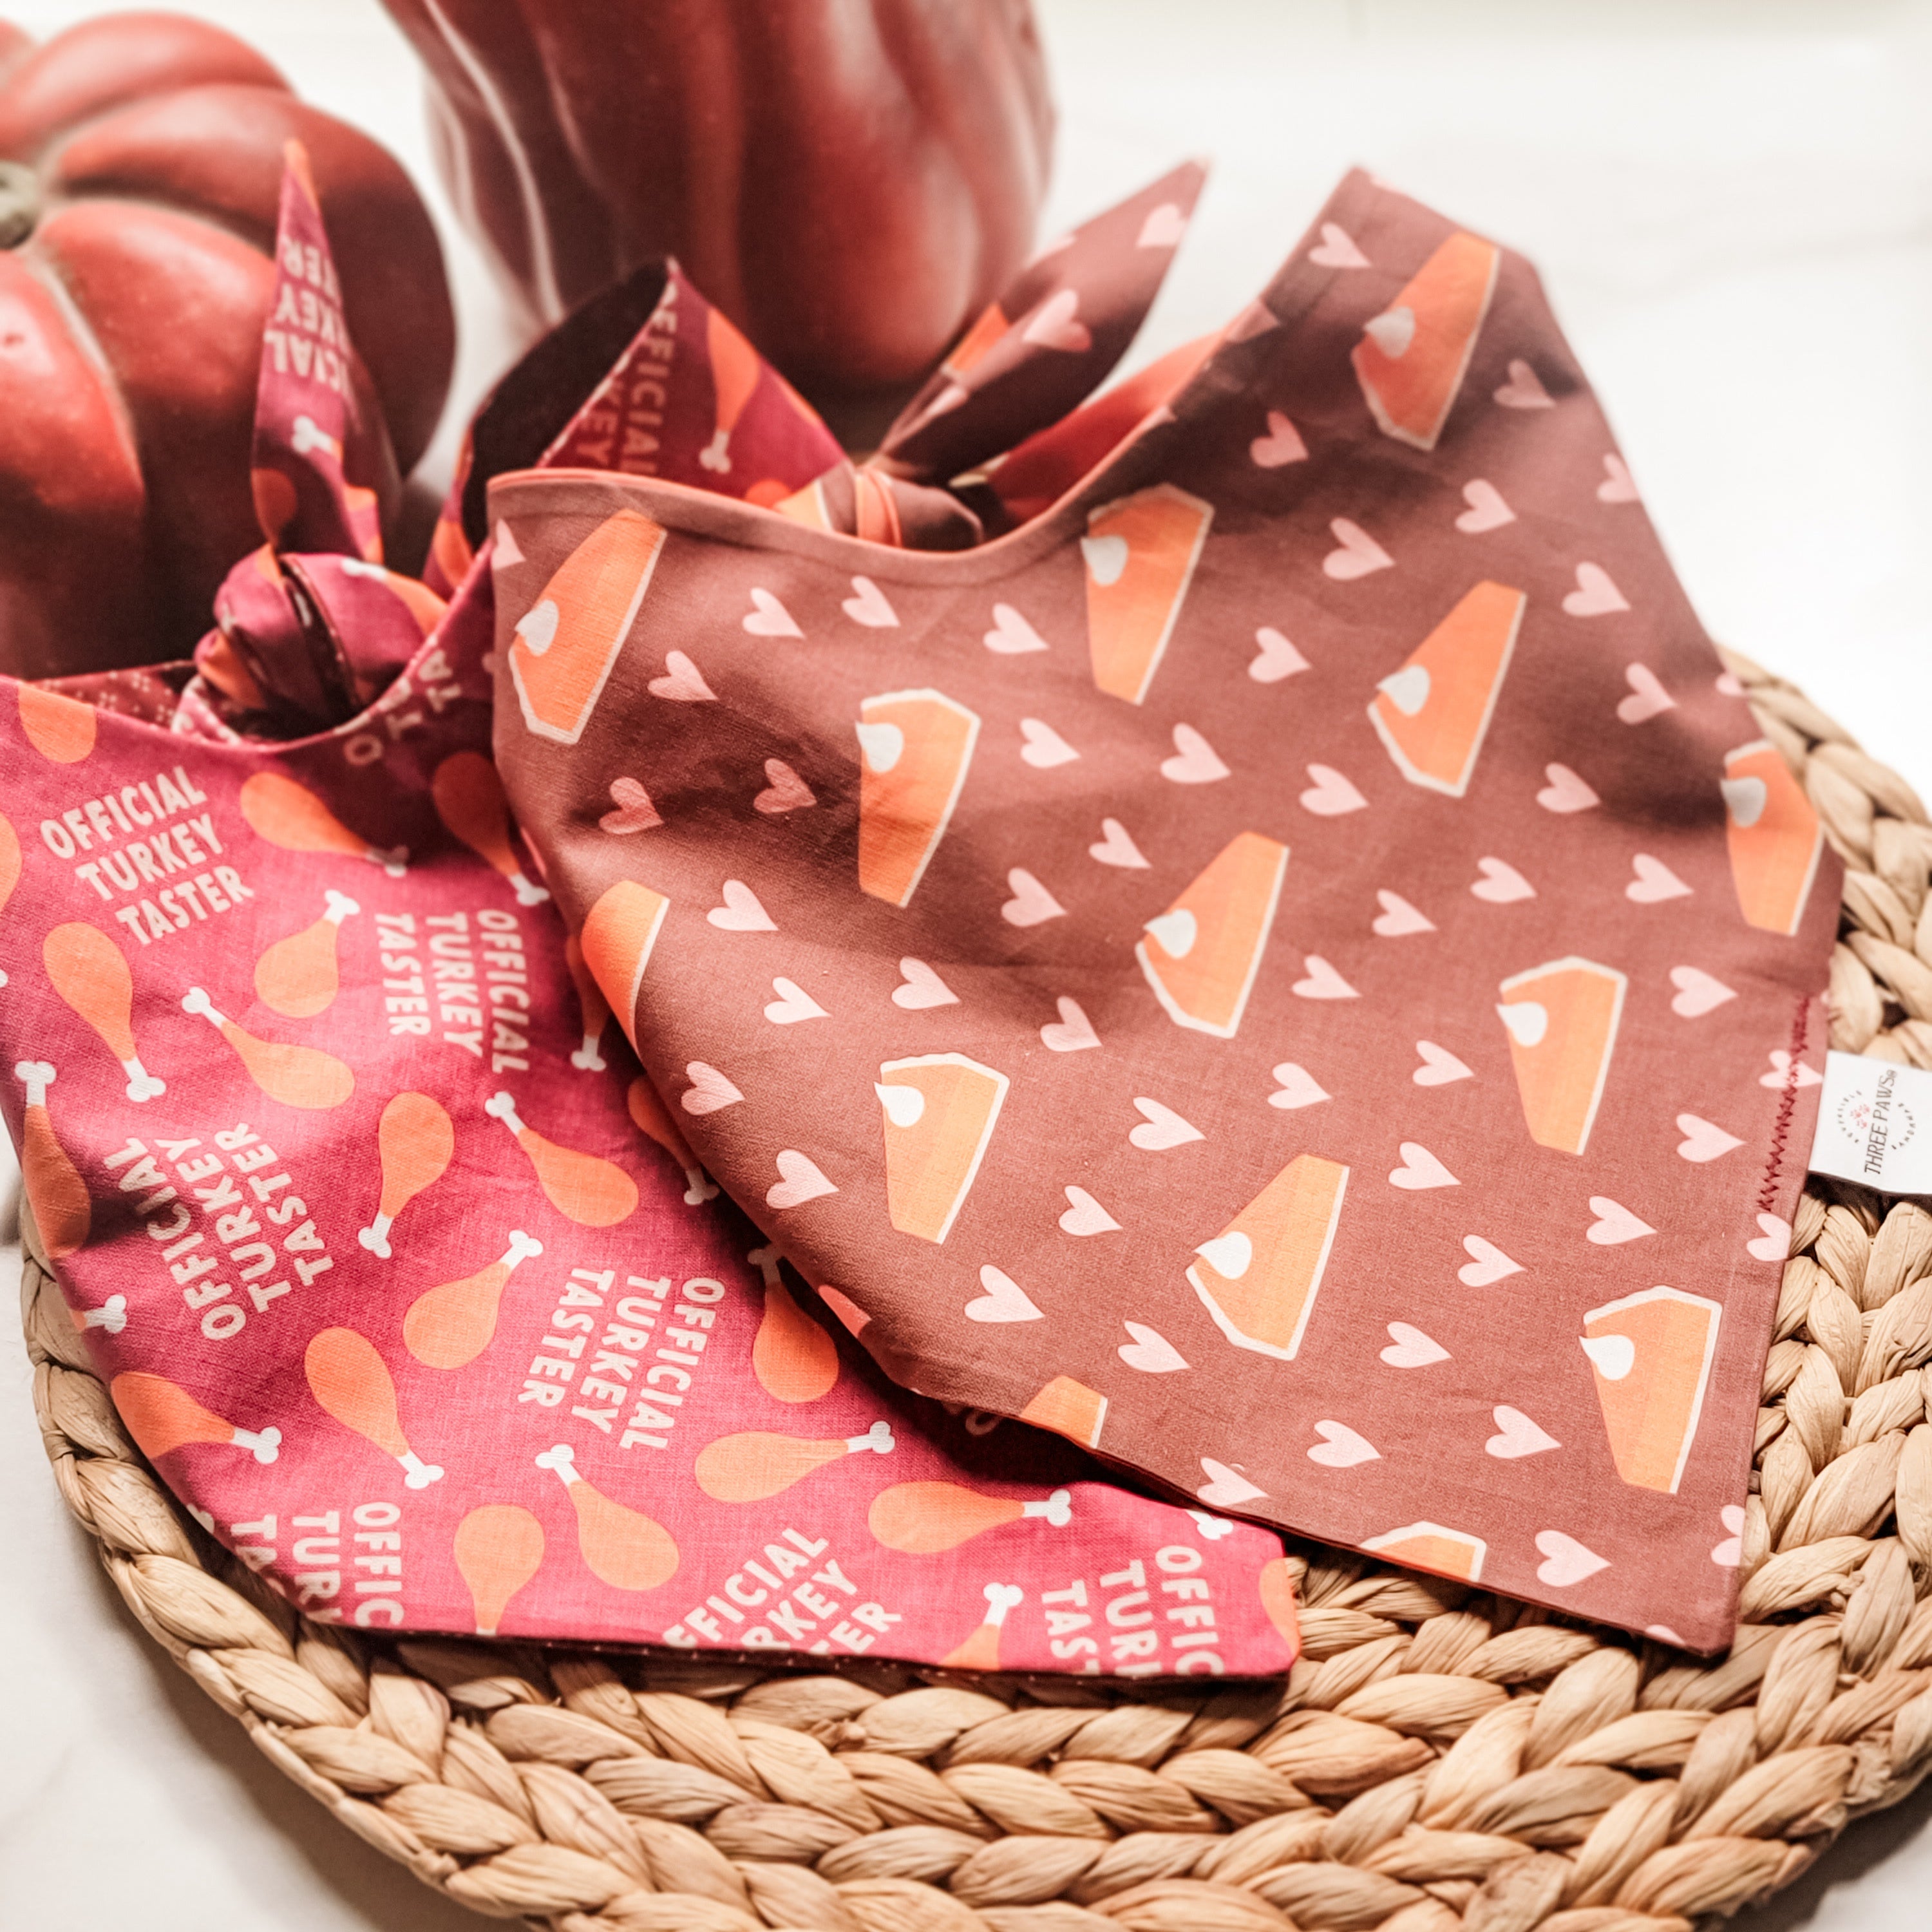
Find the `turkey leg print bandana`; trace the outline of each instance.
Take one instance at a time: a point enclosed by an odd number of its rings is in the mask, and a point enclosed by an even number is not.
[[[735,1198],[896,1382],[949,1402],[1031,1421],[1201,1503],[1708,1652],[1727,1642],[1758,1384],[1813,1115],[1839,874],[1808,805],[1687,606],[1598,406],[1526,263],[1359,173],[1347,179],[1274,283],[1216,340],[1182,356],[1110,448],[1082,454],[1106,396],[954,485],[963,501],[1056,500],[967,549],[922,550],[646,478],[562,469],[496,477],[488,496],[497,617],[496,756],[585,962],[700,1166]],[[1004,326],[1042,355],[1090,339],[1094,310],[1055,295]]]
[[[1296,1655],[1292,1573],[1272,1532],[1125,1490],[1072,1442],[896,1388],[707,1177],[684,1129],[643,1076],[508,814],[490,754],[491,584],[488,562],[469,572],[447,613],[426,588],[346,553],[267,549],[231,577],[262,586],[248,626],[230,620],[188,667],[49,686],[0,682],[0,952],[8,1052],[0,1096],[40,1232],[72,1311],[129,1430],[205,1526],[310,1617],[372,1630],[454,1632],[1135,1676],[1279,1673]],[[338,475],[326,412],[278,446],[286,502],[327,506]],[[411,636],[378,702],[358,708],[345,679],[317,678],[315,620],[364,668]],[[780,456],[784,489],[838,456],[829,438],[800,455],[789,404],[747,454]],[[322,409],[264,362],[263,430]],[[292,260],[315,288],[329,286],[320,224]],[[328,542],[326,517],[269,521],[300,542]],[[618,826],[650,822],[635,798],[606,814]],[[708,420],[689,432],[722,456],[730,442]],[[737,445],[769,389],[758,370]]]

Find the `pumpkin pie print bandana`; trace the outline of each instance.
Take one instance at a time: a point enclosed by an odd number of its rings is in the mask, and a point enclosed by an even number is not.
[[[1281,1672],[1296,1654],[1292,1575],[1273,1532],[1122,1488],[1073,1442],[896,1387],[706,1175],[686,1128],[740,1097],[721,1077],[700,1105],[668,1109],[640,1072],[512,818],[490,754],[490,578],[486,561],[371,707],[310,682],[312,634],[291,608],[255,628],[245,661],[291,716],[319,705],[328,727],[278,742],[242,734],[180,666],[51,687],[0,680],[0,950],[8,1043],[0,1096],[41,1239],[123,1421],[203,1526],[309,1617],[374,1630],[445,1631],[1143,1677]],[[350,650],[394,633],[354,592],[438,601],[349,554],[269,553],[264,594],[320,599]],[[607,800],[601,836],[622,840],[656,822],[641,794]]]
[[[1048,423],[982,479],[1059,435],[1071,487],[991,540],[946,554],[892,545],[656,482],[560,469],[493,482],[499,764],[586,964],[694,1155],[898,1384],[1036,1424],[1199,1502],[1706,1652],[1727,1642],[1758,1383],[1814,1111],[1839,873],[1809,808],[1688,608],[1599,409],[1526,263],[1359,174],[1346,180],[1270,286],[1093,460]]]

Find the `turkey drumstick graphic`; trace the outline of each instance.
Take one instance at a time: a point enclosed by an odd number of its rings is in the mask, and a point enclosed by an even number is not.
[[[781,1278],[778,1250],[767,1244],[747,1252],[746,1260],[760,1268],[765,1283],[762,1318],[752,1346],[752,1368],[760,1385],[776,1400],[793,1405],[814,1401],[825,1395],[836,1383],[840,1370],[836,1346],[830,1334],[799,1308]]]
[[[109,1388],[115,1406],[145,1454],[152,1462],[190,1444],[230,1444],[250,1452],[258,1463],[266,1465],[276,1461],[282,1433],[273,1426],[253,1432],[243,1430],[210,1412],[178,1384],[160,1376],[137,1370],[115,1376]]]
[[[262,1040],[235,1023],[214,1007],[206,991],[194,986],[182,998],[183,1010],[207,1018],[232,1048],[261,1092],[283,1104],[303,1110],[326,1110],[340,1106],[351,1096],[355,1084],[353,1072],[346,1064],[316,1048]]]
[[[341,824],[315,794],[279,774],[264,772],[253,776],[242,786],[238,800],[244,819],[264,840],[286,850],[355,857],[378,865],[392,878],[404,877],[409,855],[406,847],[386,850],[374,847]]]
[[[883,1455],[892,1453],[896,1445],[890,1423],[880,1419],[863,1434],[849,1438],[810,1440],[764,1432],[750,1432],[715,1440],[698,1454],[693,1470],[700,1488],[716,1501],[736,1503],[758,1502],[785,1491],[819,1468],[850,1454],[872,1451]]]
[[[380,1353],[362,1334],[351,1329],[337,1328],[321,1330],[309,1342],[304,1358],[305,1378],[318,1404],[338,1423],[364,1438],[401,1464],[408,1488],[422,1490],[441,1478],[445,1472],[439,1466],[427,1465],[412,1450],[401,1430],[393,1380]]]
[[[99,929],[82,921],[52,928],[44,943],[43,958],[48,978],[61,998],[100,1036],[128,1074],[127,1098],[139,1103],[158,1096],[166,1090],[164,1082],[146,1072],[138,1055],[131,1028],[133,981],[126,960],[115,943]]]
[[[324,914],[313,923],[267,947],[256,963],[254,982],[258,997],[274,1011],[289,1018],[309,1018],[326,1010],[335,998],[340,987],[338,952],[339,930],[344,920],[360,912],[357,902],[332,889],[326,892]]]
[[[988,1607],[982,1623],[964,1642],[940,1660],[944,1667],[992,1670],[999,1668],[1000,1634],[1008,1613],[1024,1600],[1024,1592],[1018,1586],[995,1582],[986,1585],[983,1593]]]
[[[1026,1518],[1040,1517],[1054,1527],[1064,1527],[1072,1518],[1071,1492],[1060,1488],[1045,1498],[1025,1502],[992,1496],[949,1482],[909,1482],[885,1489],[874,1498],[868,1512],[868,1525],[878,1544],[909,1554],[934,1554],[950,1550],[982,1534]]]
[[[627,1108],[634,1126],[662,1148],[684,1171],[687,1186],[683,1198],[687,1204],[697,1206],[716,1198],[718,1190],[710,1180],[646,1076],[640,1075],[632,1081],[626,1095]]]
[[[566,962],[579,1002],[582,1028],[582,1045],[569,1055],[572,1065],[580,1071],[596,1072],[605,1070],[608,1065],[600,1051],[602,1034],[610,1015],[608,1003],[586,963],[579,936],[572,933],[566,940]]]
[[[488,1504],[469,1512],[456,1528],[452,1546],[455,1563],[472,1594],[478,1636],[495,1636],[508,1603],[537,1573],[544,1558],[545,1540],[541,1522],[530,1511],[513,1504]]]
[[[542,1254],[542,1244],[520,1230],[512,1231],[506,1252],[497,1260],[469,1276],[430,1288],[416,1299],[406,1314],[403,1325],[404,1340],[411,1354],[427,1366],[446,1370],[465,1366],[482,1353],[494,1335],[502,1294],[512,1273],[520,1261]]]
[[[378,1152],[382,1179],[379,1208],[371,1226],[358,1230],[358,1240],[364,1249],[386,1259],[393,1252],[388,1237],[396,1219],[410,1201],[442,1177],[454,1155],[454,1126],[446,1109],[431,1096],[410,1090],[394,1094],[385,1106],[378,1125]]]
[[[586,1564],[599,1580],[616,1588],[638,1592],[653,1590],[670,1579],[680,1565],[678,1546],[658,1522],[604,1496],[576,1472],[572,1446],[562,1444],[535,1456],[536,1466],[554,1472],[568,1489],[577,1514],[580,1550]]]
[[[82,1331],[98,1328],[110,1335],[119,1335],[127,1327],[127,1305],[124,1296],[116,1293],[96,1308],[86,1310],[70,1309],[70,1316],[76,1330]]]
[[[580,1226],[602,1228],[625,1220],[637,1208],[637,1187],[622,1169],[601,1157],[560,1146],[528,1127],[519,1118],[512,1095],[500,1090],[484,1103],[484,1112],[502,1122],[531,1160],[543,1192],[561,1214]]]
[[[84,1180],[54,1133],[46,1103],[46,1090],[56,1080],[56,1070],[50,1063],[25,1060],[17,1063],[14,1071],[26,1089],[20,1160],[24,1189],[48,1258],[58,1262],[76,1252],[88,1240],[92,1226],[92,1203]]]
[[[439,816],[449,832],[480,856],[513,886],[519,904],[533,907],[550,898],[548,890],[530,880],[521,868],[511,842],[511,824],[503,789],[493,762],[479,752],[467,750],[454,754],[439,764],[431,782],[432,796]]]

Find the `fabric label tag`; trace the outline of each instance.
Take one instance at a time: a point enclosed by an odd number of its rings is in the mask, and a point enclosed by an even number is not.
[[[1815,1141],[1809,1164],[1810,1172],[1848,1180],[1893,1195],[1932,1195],[1932,1072],[1876,1058],[1833,1050],[1828,1052]]]

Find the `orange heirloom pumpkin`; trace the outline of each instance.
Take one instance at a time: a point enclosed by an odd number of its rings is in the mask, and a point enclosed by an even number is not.
[[[184,656],[208,626],[212,597],[229,568],[262,540],[250,496],[249,454],[286,142],[298,139],[310,155],[359,361],[353,373],[359,409],[383,418],[404,471],[429,441],[446,396],[454,351],[454,322],[434,229],[400,165],[366,136],[296,99],[276,70],[237,38],[199,22],[160,13],[94,19],[37,47],[16,28],[0,22],[0,670],[34,677]],[[394,475],[362,478],[394,498]]]
[[[1053,118],[1030,0],[385,0],[430,68],[444,172],[532,333],[651,257],[672,254],[701,292],[814,398],[899,385],[923,374],[1019,266],[1030,248],[1049,158]]]

